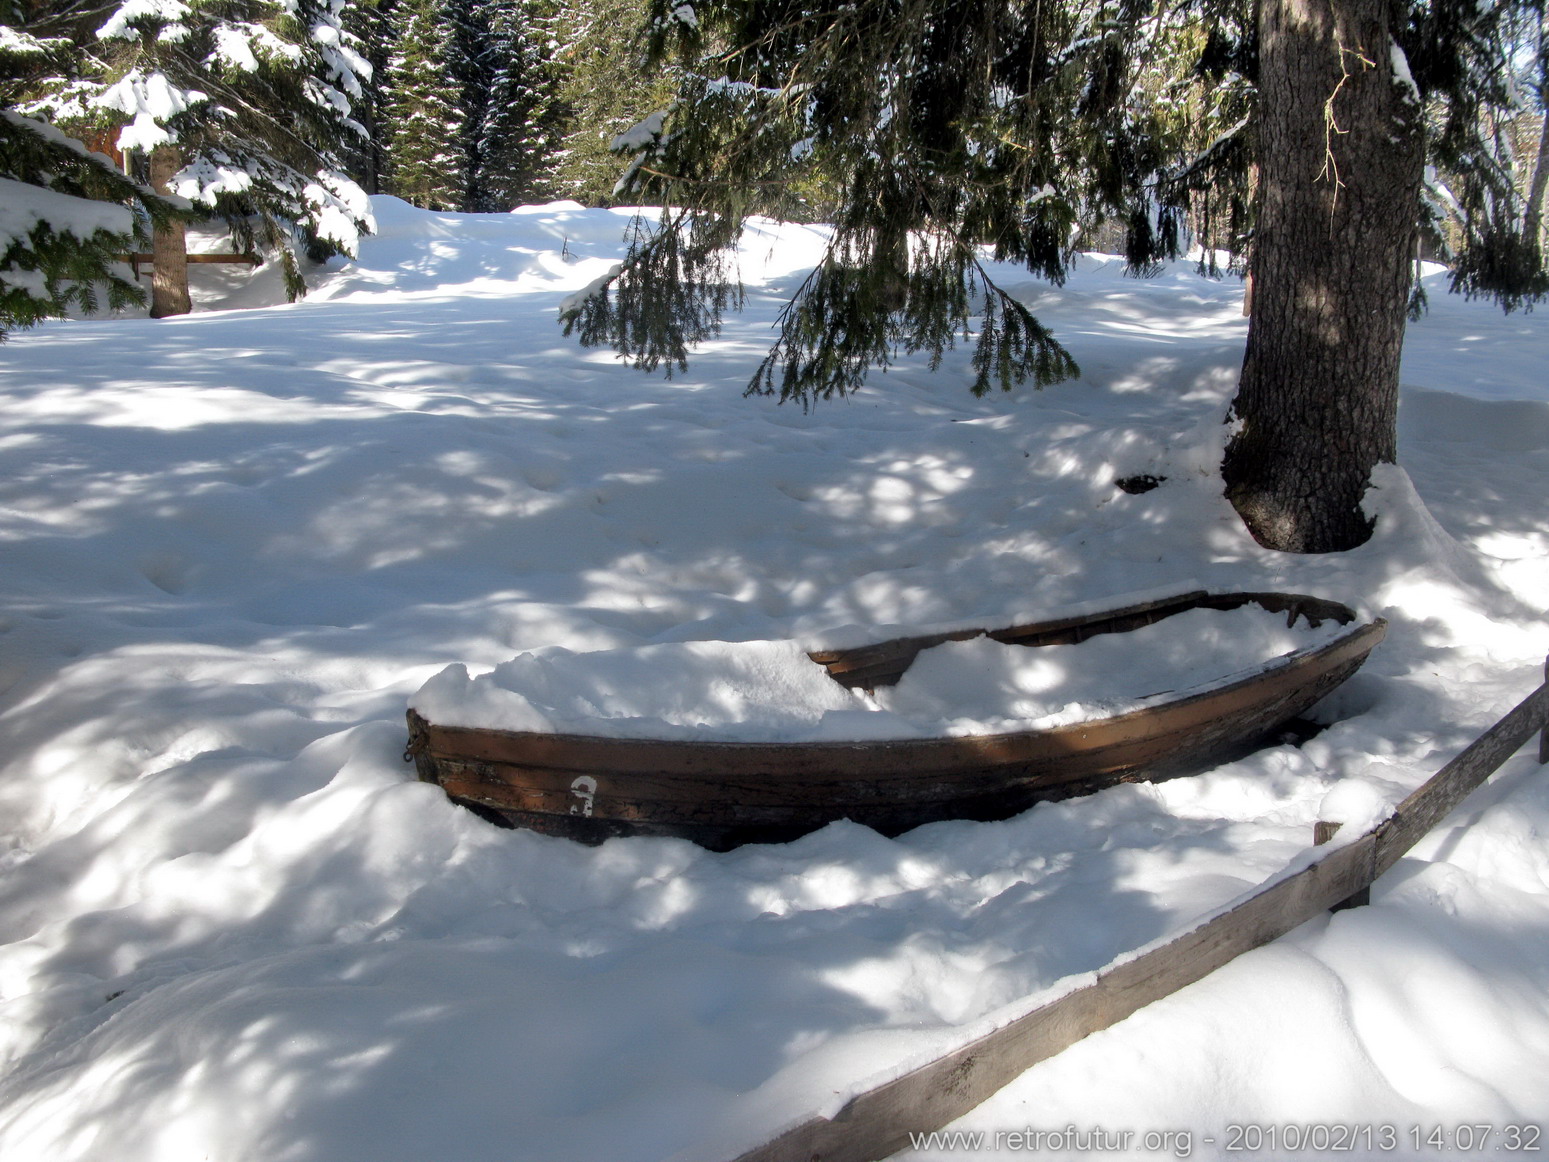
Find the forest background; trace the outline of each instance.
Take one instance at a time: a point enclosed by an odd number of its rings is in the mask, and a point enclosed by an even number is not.
[[[669,71],[648,70],[636,31],[645,24],[645,0],[367,0],[354,6],[350,22],[372,65],[371,80],[360,100],[360,116],[370,133],[351,165],[368,192],[393,194],[427,210],[500,213],[519,205],[564,198],[595,206],[610,202],[624,163],[609,150],[615,138],[673,99],[677,82]]]
[[[368,217],[358,193],[395,195],[421,208],[444,212],[505,212],[517,206],[568,198],[593,207],[640,200],[639,152],[685,93],[686,70],[657,46],[663,22],[700,25],[693,8],[637,0],[296,0],[235,4],[177,0],[0,0],[0,179],[18,204],[0,239],[0,330],[75,309],[120,306],[137,296],[111,268],[152,220],[163,234],[179,197],[232,227],[236,248],[282,258],[293,295],[304,289],[290,257],[297,241],[313,259],[352,252]],[[1213,267],[1218,253],[1243,272],[1252,235],[1255,52],[1252,4],[1098,5],[1083,19],[1118,44],[1122,27],[1151,46],[1127,84],[1149,119],[1143,129],[1173,162],[1128,156],[1123,132],[1097,165],[1097,187],[1061,195],[1073,203],[1062,248],[1128,252],[1134,231],[1175,229],[1156,215],[1186,187],[1187,232]],[[1497,298],[1509,310],[1544,293],[1539,267],[1546,187],[1546,20],[1540,3],[1499,4],[1455,36],[1443,27],[1449,5],[1416,5],[1411,33],[1456,50],[1456,69],[1473,70],[1429,110],[1427,134],[1442,146],[1428,171],[1419,213],[1423,257],[1487,265],[1457,269],[1461,290]],[[819,166],[762,208],[790,221],[834,221],[844,196]],[[30,215],[24,185],[135,209],[135,221],[110,222],[51,208]],[[1078,38],[1064,51],[1079,68],[1068,96],[1076,119],[1096,84]],[[51,125],[111,162],[134,186],[62,152]],[[1112,191],[1138,175],[1151,206],[1119,205]],[[65,236],[51,254],[48,227]],[[697,71],[721,59],[710,50]]]

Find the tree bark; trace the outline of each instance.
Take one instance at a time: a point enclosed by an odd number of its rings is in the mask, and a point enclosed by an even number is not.
[[[1398,75],[1392,35],[1403,9],[1400,0],[1259,0],[1261,165],[1252,311],[1242,376],[1230,413],[1237,426],[1222,464],[1227,496],[1259,544],[1288,552],[1330,552],[1352,548],[1368,539],[1372,524],[1360,507],[1374,465],[1395,460],[1399,363],[1411,280],[1423,162],[1422,109],[1406,74]]]
[[[1540,245],[1542,226],[1542,214],[1546,190],[1549,186],[1549,115],[1544,115],[1538,151],[1525,210],[1523,236],[1525,241],[1534,246]]]
[[[1538,98],[1542,119],[1539,145],[1524,213],[1524,240],[1535,247],[1540,245],[1543,207],[1546,189],[1549,185],[1549,10],[1540,17],[1538,44],[1539,70]]]
[[[185,225],[181,220],[156,227],[152,244],[153,264],[151,318],[161,318],[189,313],[192,307],[188,286],[188,272]],[[149,175],[152,188],[159,194],[168,195],[170,181],[182,166],[181,152],[174,146],[160,146],[150,153]]]

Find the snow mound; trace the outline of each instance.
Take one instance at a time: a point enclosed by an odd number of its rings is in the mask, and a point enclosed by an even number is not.
[[[1221,684],[1262,668],[1270,659],[1324,645],[1342,632],[1336,623],[1285,625],[1285,616],[1248,605],[1237,610],[1192,610],[1129,633],[1099,635],[1081,643],[1030,648],[981,637],[923,649],[897,686],[878,688],[874,697],[840,686],[794,642],[692,642],[580,653],[557,647],[523,654],[475,679],[462,664],[449,666],[426,683],[410,702],[415,712],[438,725],[612,737],[751,742],[849,741],[997,733],[1086,721],[1135,709],[1157,700]]]
[[[1099,635],[1077,644],[1025,648],[984,638],[945,643],[922,652],[896,687],[879,689],[875,695],[880,706],[941,735],[968,735],[1057,726],[1115,715],[1245,677],[1285,655],[1321,647],[1339,636],[1345,628],[1328,621],[1313,629],[1305,621],[1288,628],[1285,617],[1253,605],[1234,610],[1195,609],[1132,632]]]
[[[580,653],[557,647],[523,654],[474,679],[461,664],[450,666],[429,680],[411,700],[412,709],[438,725],[636,738],[695,738],[731,741],[790,741],[847,736],[839,724],[868,710],[863,698],[833,681],[795,642],[692,642]]]

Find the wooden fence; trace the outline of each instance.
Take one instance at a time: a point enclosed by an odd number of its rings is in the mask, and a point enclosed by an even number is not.
[[[1540,733],[1539,763],[1549,763],[1549,665],[1546,661],[1546,682],[1406,799],[1388,819],[1297,872],[1274,883],[1193,930],[1136,957],[1115,962],[1099,972],[1096,981],[1033,1010],[947,1054],[849,1100],[833,1117],[815,1116],[737,1158],[736,1162],[875,1162],[909,1146],[911,1134],[934,1131],[959,1118],[1035,1064],[1200,979],[1245,952],[1276,939],[1329,908],[1362,903],[1369,886],[1536,733]],[[1315,843],[1324,843],[1338,830],[1338,821],[1324,821],[1316,826]]]
[[[262,258],[256,254],[246,253],[190,253],[185,256],[189,264],[232,263],[257,267],[262,264]],[[134,276],[137,280],[145,273],[154,271],[154,253],[137,252],[122,256],[132,267]]]

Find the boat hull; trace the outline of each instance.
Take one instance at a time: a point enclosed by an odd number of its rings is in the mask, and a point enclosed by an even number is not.
[[[1043,645],[1132,629],[1187,609],[1256,603],[1315,621],[1333,618],[1350,628],[1324,647],[1295,654],[1243,679],[1112,717],[1047,729],[974,736],[851,742],[745,743],[613,738],[463,728],[430,724],[411,710],[409,751],[421,778],[440,785],[449,796],[497,822],[591,843],[621,835],[676,836],[722,851],[749,842],[782,842],[846,817],[890,835],[945,818],[987,820],[1008,817],[1039,801],[1084,794],[1118,782],[1163,779],[1205,770],[1260,746],[1353,674],[1386,632],[1382,620],[1356,625],[1354,612],[1337,603],[1285,594],[1210,595],[1199,593],[1101,614],[991,631],[1000,640]],[[921,648],[982,631],[968,631],[814,655],[841,683],[874,686],[894,682]]]

